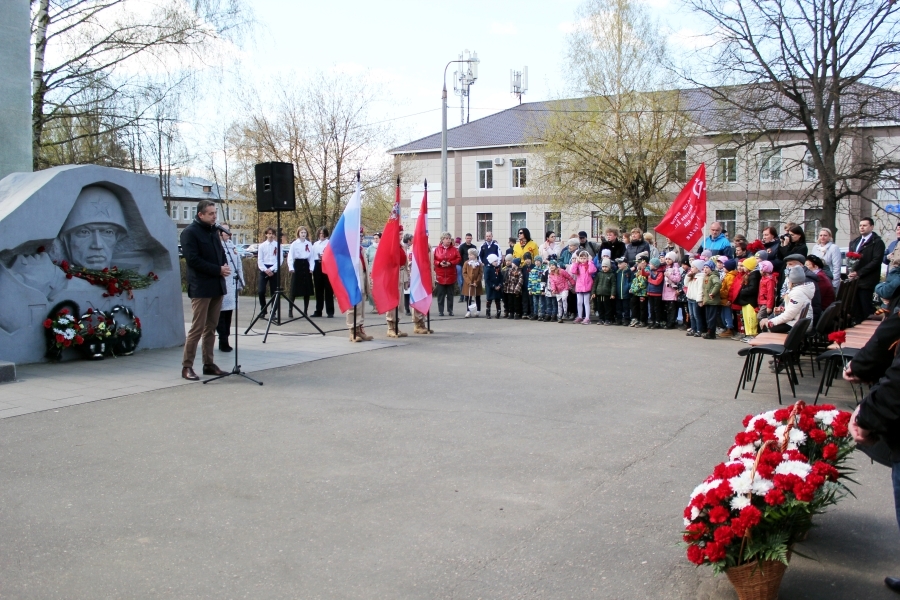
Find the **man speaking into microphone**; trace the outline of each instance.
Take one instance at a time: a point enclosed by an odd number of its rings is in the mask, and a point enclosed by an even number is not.
[[[223,297],[226,292],[225,277],[231,276],[231,268],[227,266],[223,248],[218,236],[217,217],[217,208],[214,202],[202,199],[198,204],[196,219],[183,230],[180,239],[187,269],[188,295],[191,299],[192,317],[190,329],[186,337],[183,356],[182,377],[192,381],[199,379],[193,368],[198,342],[202,339],[203,374],[219,376],[227,374],[214,364],[214,343]]]

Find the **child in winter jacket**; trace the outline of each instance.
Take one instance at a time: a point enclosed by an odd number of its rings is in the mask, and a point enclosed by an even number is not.
[[[533,256],[531,252],[525,252],[522,259],[522,263],[520,267],[523,282],[521,294],[521,303],[522,309],[521,313],[524,318],[530,318],[532,311],[532,303],[530,294],[528,288],[528,284],[530,273],[533,267]]]
[[[585,250],[580,250],[576,256],[576,261],[569,266],[569,271],[575,279],[575,290],[577,297],[576,305],[577,309],[577,315],[574,323],[590,324],[590,296],[593,285],[593,276],[596,272],[596,268],[590,260],[590,254]]]
[[[647,323],[647,311],[646,307],[647,285],[647,279],[648,271],[646,270],[647,262],[647,258],[641,257],[636,262],[634,269],[634,277],[631,283],[630,289],[631,299],[631,327],[645,327]]]
[[[731,338],[734,334],[734,318],[731,310],[730,293],[735,281],[738,276],[737,270],[737,262],[733,259],[727,259],[723,263],[725,274],[721,279],[720,296],[720,310],[725,330],[718,336],[724,338]]]
[[[486,310],[486,318],[491,319],[491,307],[492,303],[496,303],[496,314],[499,319],[501,315],[501,300],[503,296],[503,274],[501,269],[499,256],[495,254],[488,255],[488,265],[485,271],[485,280],[487,305]]]
[[[663,309],[666,319],[665,329],[674,329],[677,325],[678,304],[677,300],[678,292],[681,287],[681,268],[677,261],[677,254],[674,252],[669,252],[665,255],[664,282],[662,296]]]
[[[629,325],[630,317],[630,289],[633,278],[633,273],[629,267],[624,257],[620,257],[618,268],[615,273],[616,278],[614,292],[612,297],[615,301],[616,317],[616,324],[623,326]]]
[[[776,277],[773,271],[773,264],[769,261],[763,261],[759,263],[759,270],[761,274],[757,302],[758,309],[757,316],[759,321],[773,314],[777,299],[775,291],[776,287]]]
[[[508,315],[512,314],[508,296],[505,291],[505,286],[507,275],[512,264],[513,257],[511,252],[503,256],[501,268],[503,285],[503,296],[504,318],[512,318]]]
[[[555,304],[558,323],[563,323],[567,308],[567,300],[569,293],[569,288],[574,286],[574,279],[570,273],[565,269],[560,267],[558,261],[551,260],[548,275],[548,286],[552,296],[552,300]]]
[[[716,339],[716,327],[721,299],[721,284],[716,267],[715,261],[708,261],[704,267],[704,279],[702,299],[699,303],[704,309],[707,329],[704,339]]]
[[[527,286],[531,308],[530,320],[544,320],[543,303],[542,303],[546,278],[546,272],[543,266],[543,258],[539,255],[534,258],[534,264],[529,272]]]
[[[684,279],[684,284],[690,317],[691,328],[686,335],[697,337],[701,337],[706,328],[706,324],[704,312],[700,307],[700,302],[703,295],[703,285],[705,280],[704,267],[705,263],[701,260],[695,260],[691,262],[691,267]]]
[[[603,258],[600,271],[596,273],[592,290],[591,298],[597,300],[599,307],[598,311],[599,319],[598,324],[605,325],[611,325],[614,319],[615,307],[615,302],[612,297],[615,289],[616,276],[612,269],[612,264],[609,258]]]
[[[521,260],[517,258],[513,258],[507,270],[504,281],[504,292],[506,300],[507,311],[506,318],[520,320],[522,315],[521,294],[523,285],[522,274],[520,268]]]
[[[660,328],[664,319],[662,312],[662,296],[664,285],[664,271],[658,258],[650,258],[647,280],[647,301],[649,305],[649,318],[648,329],[653,329]]]
[[[478,251],[474,248],[469,248],[467,255],[468,259],[464,264],[462,268],[463,283],[461,291],[465,298],[466,310],[465,318],[472,316],[472,310],[470,305],[474,302],[475,306],[474,316],[478,318],[481,308],[481,297],[483,290],[482,282],[483,280],[483,265],[478,257]]]

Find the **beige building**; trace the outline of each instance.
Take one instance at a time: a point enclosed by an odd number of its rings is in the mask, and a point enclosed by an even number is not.
[[[448,130],[448,225],[454,237],[470,233],[479,241],[490,230],[501,245],[521,227],[528,227],[536,241],[541,242],[546,231],[555,231],[564,240],[582,229],[595,239],[601,236],[606,226],[618,226],[617,220],[589,207],[560,207],[537,195],[528,185],[541,162],[528,138],[555,103],[551,101],[526,103]],[[743,232],[750,240],[757,238],[764,227],[792,222],[805,226],[808,241],[813,244],[822,209],[809,191],[817,175],[802,146],[774,149],[771,142],[743,144],[723,142],[721,115],[705,108],[713,104],[704,90],[682,90],[682,97],[700,132],[681,156],[674,156],[670,166],[682,181],[688,180],[701,163],[706,163],[708,190],[708,222],[722,221],[729,236]],[[428,179],[429,231],[431,243],[437,243],[440,229],[441,136],[440,132],[392,149],[397,174],[401,174],[402,216],[405,230],[412,231],[422,198],[422,181]],[[879,189],[873,189],[869,198],[856,197],[843,201],[838,212],[838,245],[845,246],[856,233],[856,223],[863,215],[876,218],[876,231],[892,240],[900,206],[900,183],[886,183]],[[874,124],[864,132],[866,138],[879,153],[893,153],[900,143],[900,118],[891,121]],[[804,140],[801,131],[780,129],[779,145]],[[861,152],[850,143],[842,153],[842,160],[855,160]],[[647,219],[651,228],[662,218],[661,213]],[[673,199],[682,186],[675,184],[668,189]],[[900,117],[900,100],[896,111]]]

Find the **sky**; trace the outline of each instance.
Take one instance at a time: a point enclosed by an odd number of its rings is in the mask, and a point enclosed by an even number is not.
[[[314,70],[337,70],[349,74],[368,75],[387,88],[388,100],[372,106],[371,118],[390,121],[399,144],[440,131],[442,76],[444,66],[465,50],[476,51],[480,60],[479,77],[471,89],[471,120],[504,110],[519,102],[509,91],[510,70],[529,67],[529,88],[523,101],[537,101],[568,95],[562,71],[567,32],[571,31],[580,0],[534,0],[483,2],[460,0],[454,3],[429,0],[340,0],[309,2],[282,0],[250,0],[259,26],[242,49],[240,71],[242,80],[265,93],[266,83],[276,77],[304,77]],[[680,45],[691,28],[679,25],[683,20],[672,0],[645,0],[665,26],[667,36]],[[460,125],[459,98],[452,93],[454,64],[448,70],[448,127]]]

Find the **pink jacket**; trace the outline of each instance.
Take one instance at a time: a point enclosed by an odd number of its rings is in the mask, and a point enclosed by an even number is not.
[[[665,269],[665,276],[662,297],[662,301],[673,301],[677,299],[677,291],[680,286],[681,278],[681,269],[677,263]]]
[[[590,293],[594,282],[591,275],[595,273],[597,269],[592,262],[588,261],[587,263],[583,263],[575,262],[569,265],[568,270],[575,279],[575,289],[576,293]]]
[[[553,272],[548,274],[548,282],[551,293],[557,295],[569,289],[570,282],[574,282],[572,275],[564,269],[560,268],[554,276]]]

